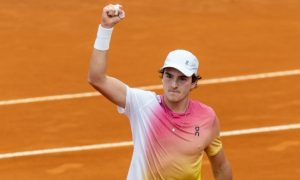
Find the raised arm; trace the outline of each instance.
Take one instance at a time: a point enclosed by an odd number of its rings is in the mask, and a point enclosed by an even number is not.
[[[121,107],[125,108],[126,96],[126,85],[118,79],[111,77],[106,74],[107,70],[107,64],[109,44],[112,31],[115,25],[121,21],[124,17],[124,12],[119,5],[108,5],[103,8],[102,15],[101,24],[99,27],[93,51],[91,56],[88,77],[88,82],[98,91],[109,100],[115,104]]]

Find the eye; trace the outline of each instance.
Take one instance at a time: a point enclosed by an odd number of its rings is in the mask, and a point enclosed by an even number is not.
[[[170,75],[172,74],[166,73],[166,77],[168,78],[172,78],[174,76]]]
[[[187,77],[183,76],[181,76],[180,79],[182,81],[187,81]]]

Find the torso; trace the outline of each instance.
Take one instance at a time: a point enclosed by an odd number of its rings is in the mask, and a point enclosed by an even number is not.
[[[178,114],[171,111],[162,101],[162,97],[154,94],[147,94],[143,95],[143,91],[131,95],[133,99],[145,101],[146,102],[136,102],[139,103],[135,108],[131,106],[131,111],[129,115],[134,141],[134,151],[133,158],[128,178],[129,180],[144,179],[150,180],[159,179],[165,180],[178,179],[187,179],[191,180],[195,179],[199,179],[201,171],[201,165],[204,148],[214,139],[215,135],[213,128],[215,119],[215,115],[212,109],[202,103],[194,101],[189,101],[187,112]],[[142,166],[139,170],[144,172],[135,172],[134,166],[138,165]],[[133,111],[132,108],[137,109],[137,111]],[[136,174],[143,177],[136,177]]]

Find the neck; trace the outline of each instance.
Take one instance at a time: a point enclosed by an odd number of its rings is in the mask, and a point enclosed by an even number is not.
[[[186,112],[186,111],[188,107],[189,100],[187,96],[185,99],[184,99],[178,102],[172,102],[168,100],[168,99],[164,97],[163,100],[167,107],[173,111],[174,112],[178,113],[182,113]]]

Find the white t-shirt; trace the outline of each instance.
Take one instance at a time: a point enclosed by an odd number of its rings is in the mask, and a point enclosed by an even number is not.
[[[177,113],[173,112],[164,104],[163,97],[155,94],[154,92],[146,91],[127,87],[126,104],[124,109],[120,107],[118,109],[120,113],[124,113],[130,120],[132,134],[134,146],[133,154],[127,180],[191,180],[197,180],[201,179],[201,168],[203,153],[204,149],[209,156],[217,154],[222,147],[221,142],[216,131],[216,126],[218,126],[217,118],[213,110],[209,107],[199,102],[190,100],[188,108],[185,113]]]

